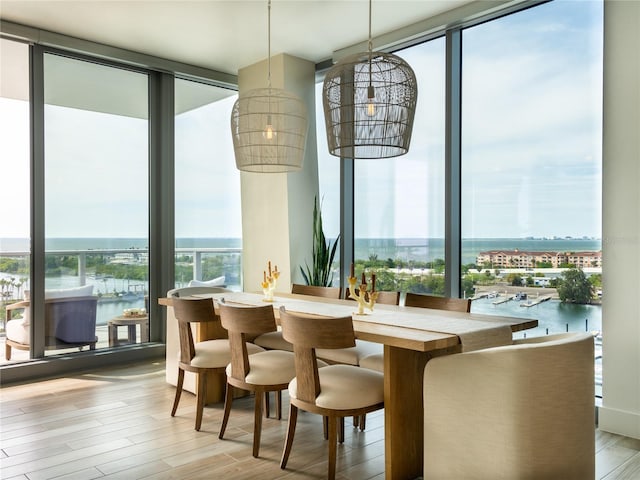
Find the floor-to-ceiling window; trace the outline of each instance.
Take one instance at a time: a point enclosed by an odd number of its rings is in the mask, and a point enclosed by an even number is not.
[[[242,290],[241,266],[242,230],[241,219],[240,174],[235,165],[232,141],[228,126],[231,110],[237,95],[236,91],[187,80],[175,79],[175,224],[176,250],[175,283],[177,287],[192,285],[224,286],[236,290]]]
[[[463,30],[462,37],[462,254],[462,279],[464,294],[477,297],[471,311],[533,317],[539,319],[539,328],[525,335],[536,335],[580,330],[601,331],[602,264],[601,257],[602,156],[601,152],[602,112],[602,3],[557,0]]]
[[[6,316],[6,306],[18,303],[24,298],[25,289],[28,289],[30,268],[30,201],[29,92],[29,45],[0,38],[0,169],[2,180],[0,191],[0,205],[2,209],[0,216],[0,316],[2,333],[6,335],[7,321]],[[26,320],[22,309],[9,312],[11,317],[17,319],[10,326],[22,331],[22,325]],[[28,356],[17,354],[15,360],[28,358]]]
[[[353,209],[356,269],[376,269],[378,278],[390,279],[384,288],[443,295],[452,294],[473,298],[472,312],[538,317],[541,326],[527,335],[583,330],[593,331],[600,346],[602,279],[601,206],[602,158],[601,154],[603,2],[554,0],[504,16],[450,29],[447,39],[439,38],[395,52],[406,59],[416,73],[420,90],[410,153],[392,160],[356,160],[353,191],[355,204]],[[455,164],[455,178],[445,179],[445,151]],[[445,259],[445,243],[459,260]],[[460,228],[458,238],[451,238],[458,228],[447,229],[445,220]],[[331,191],[333,183],[321,182],[321,191]],[[445,102],[449,102],[449,117],[445,112]],[[445,71],[453,72],[445,81]]]
[[[81,309],[78,318],[68,325],[45,323],[46,352],[58,353],[69,344],[86,344],[92,335],[97,335],[98,347],[114,346],[120,343],[114,335],[124,335],[128,329],[113,329],[110,336],[106,328],[111,320],[131,312],[142,312],[149,289],[149,227],[148,78],[146,74],[45,52],[44,59],[44,131],[45,305],[52,297],[98,297],[94,315],[91,305],[60,306],[61,310]],[[135,341],[148,342],[148,330],[139,324]],[[56,313],[56,318],[66,318],[66,312]]]

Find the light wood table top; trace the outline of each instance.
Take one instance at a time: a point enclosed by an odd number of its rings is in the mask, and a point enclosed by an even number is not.
[[[384,344],[385,404],[385,478],[394,480],[413,479],[421,476],[423,467],[423,419],[422,387],[424,368],[429,359],[442,354],[458,353],[462,350],[461,339],[466,335],[490,335],[495,329],[504,329],[507,325],[513,332],[536,327],[538,320],[389,305],[376,305],[373,311],[363,315],[356,315],[357,305],[351,301],[282,293],[276,293],[273,303],[276,317],[281,306],[292,312],[315,316],[352,316],[355,334],[358,339]],[[264,305],[261,294],[234,292],[200,294],[196,297],[224,298],[225,302],[247,305]],[[169,306],[172,299],[160,299],[161,304]]]

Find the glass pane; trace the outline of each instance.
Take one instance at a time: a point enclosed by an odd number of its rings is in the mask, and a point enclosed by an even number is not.
[[[180,287],[191,285],[204,285],[225,286],[230,289],[241,290],[242,235],[240,174],[235,165],[232,140],[229,130],[231,110],[237,97],[235,91],[185,80],[175,79],[175,227],[176,245],[175,286]]]
[[[599,331],[602,327],[598,293],[602,291],[601,237],[602,27],[602,2],[554,1],[465,30],[463,34],[463,151],[462,156],[463,264],[467,264],[461,275],[466,295],[483,296],[472,303],[472,311],[537,318],[541,324],[536,331],[526,331],[528,336],[579,330]],[[562,302],[562,288],[554,288],[575,273],[587,288],[587,298]]]
[[[23,338],[25,309],[10,309],[11,323],[6,320],[6,308],[9,304],[16,305],[23,299],[25,290],[29,287],[30,264],[30,166],[29,69],[29,47],[24,44],[0,39],[0,175],[4,180],[0,189],[0,203],[3,207],[0,223],[0,319],[1,323],[0,338],[3,344],[7,338],[18,342]],[[29,350],[12,349],[11,361],[28,360]],[[3,356],[0,363],[7,359]]]
[[[52,353],[71,352],[92,347],[96,337],[98,348],[148,340],[148,320],[145,313],[148,290],[148,80],[147,75],[50,54],[44,56],[45,111],[45,326],[47,350]]]
[[[340,159],[330,154],[328,148],[324,117],[322,93],[323,83],[316,84],[316,131],[318,158],[318,172],[319,196],[323,225],[323,229],[327,243],[333,246],[340,232]],[[339,271],[340,267],[339,245],[332,264],[332,286],[340,286]]]
[[[407,61],[415,71],[418,83],[418,102],[410,149],[406,155],[390,159],[355,160],[355,273],[358,278],[364,268],[369,273],[376,272],[376,288],[380,290],[394,290],[431,293],[440,295],[444,294],[444,179],[445,153],[444,149],[445,107],[445,42],[443,37],[396,53]]]

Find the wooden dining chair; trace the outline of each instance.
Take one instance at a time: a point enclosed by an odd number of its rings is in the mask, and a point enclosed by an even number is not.
[[[358,365],[362,367],[362,363],[367,358],[371,359],[376,358],[383,359],[383,345],[361,340],[356,340],[356,347],[358,358]],[[399,305],[400,299],[400,291],[378,291],[378,296],[376,300],[377,304]],[[364,431],[366,426],[366,415],[362,415],[353,417],[353,423],[354,427],[359,427],[361,431]],[[353,300],[350,296],[349,288],[345,288],[345,299]],[[355,295],[359,295],[359,290],[355,289]]]
[[[334,298],[339,299],[341,296],[341,287],[316,286],[312,285],[292,284],[292,293],[295,294],[310,295],[318,297],[330,298]]]
[[[297,284],[293,283],[291,293],[326,298],[339,299],[341,294],[341,287],[328,287]],[[293,351],[292,345],[284,340],[281,331],[275,331],[262,334],[255,338],[254,343],[266,349],[273,350],[278,350]]]
[[[319,369],[315,348],[334,349],[353,347],[355,343],[355,336],[351,317],[325,318],[310,318],[291,314],[281,307],[279,313],[284,339],[293,344],[295,359],[296,376],[289,384],[290,407],[287,433],[280,467],[285,470],[290,455],[294,438],[299,409],[324,416],[327,428],[328,444],[328,479],[333,480],[335,476],[339,427],[346,416],[358,416],[384,408],[384,376],[378,372],[349,365],[330,365]]]
[[[287,388],[290,381],[295,377],[294,354],[288,351],[274,350],[264,351],[249,355],[249,344],[246,337],[277,330],[273,307],[269,305],[253,307],[246,307],[227,305],[222,299],[219,303],[219,313],[223,327],[228,330],[231,349],[231,361],[226,368],[227,382],[223,420],[218,438],[223,439],[232,406],[235,388],[255,393],[253,445],[253,456],[258,457],[259,453],[262,422],[263,397],[268,398],[269,392],[276,392],[276,417],[281,420],[281,391]],[[265,412],[269,407],[265,401]]]
[[[376,301],[377,304],[399,305],[400,299],[400,291],[377,291],[378,295]],[[345,299],[353,300],[350,296],[350,291],[348,286],[345,290]],[[357,288],[355,291],[355,295],[359,295],[359,291]]]
[[[418,307],[469,313],[471,309],[471,299],[465,299],[450,297],[444,297],[408,292],[407,291],[404,305],[408,307]]]
[[[207,375],[212,372],[220,372],[224,374],[225,369],[231,360],[231,352],[228,339],[222,338],[198,342],[194,342],[191,324],[200,323],[215,323],[220,324],[220,319],[215,313],[213,300],[209,298],[195,299],[179,298],[175,297],[171,300],[178,326],[180,354],[178,365],[178,376],[175,396],[171,416],[175,416],[179,403],[182,394],[185,372],[194,372],[197,376],[195,430],[199,431],[201,427],[205,401]],[[249,350],[252,354],[264,350],[254,344]]]

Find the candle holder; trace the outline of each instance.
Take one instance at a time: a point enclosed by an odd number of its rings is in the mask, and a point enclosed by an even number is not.
[[[268,302],[274,302],[273,297],[275,289],[277,285],[277,279],[279,278],[280,272],[278,271],[276,265],[274,271],[271,270],[271,263],[269,260],[268,265],[268,276],[266,270],[264,273],[263,282],[261,282],[262,289],[264,294],[263,301]]]
[[[368,288],[365,281],[360,285],[358,293],[356,295],[356,288],[357,278],[353,276],[348,277],[349,289],[349,298],[355,300],[358,304],[358,308],[357,315],[367,315],[364,311],[365,305],[371,312],[378,297],[378,292],[373,291],[368,293]]]

